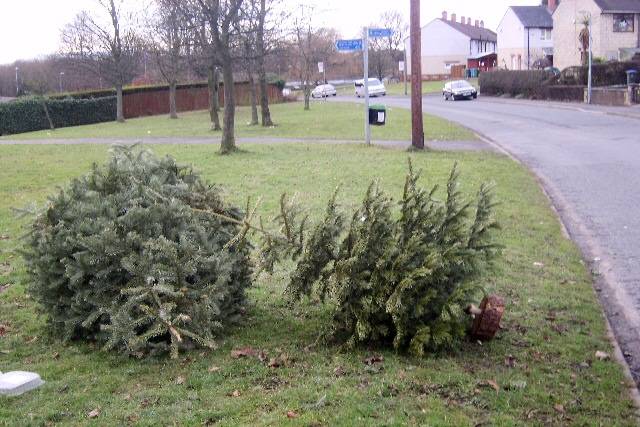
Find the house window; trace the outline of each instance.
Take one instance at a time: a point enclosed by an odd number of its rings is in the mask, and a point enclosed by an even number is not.
[[[613,32],[634,32],[634,14],[613,14]]]
[[[546,41],[551,40],[552,38],[552,31],[549,29],[541,29],[541,40]]]

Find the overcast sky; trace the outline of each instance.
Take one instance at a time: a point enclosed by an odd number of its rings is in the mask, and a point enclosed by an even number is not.
[[[11,63],[19,59],[28,59],[56,52],[58,48],[61,28],[73,18],[83,8],[89,10],[96,7],[95,0],[0,0],[0,64]],[[408,19],[409,9],[409,0],[284,0],[286,4],[293,8],[303,2],[313,2],[317,3],[318,25],[335,27],[347,38],[355,37],[362,26],[375,22],[382,12],[391,9],[400,10]],[[473,19],[484,20],[486,26],[495,30],[507,7],[513,5],[539,5],[539,0],[424,0],[422,4],[422,25],[439,16],[444,9],[459,16],[469,16]],[[139,8],[146,0],[124,0],[135,8]]]

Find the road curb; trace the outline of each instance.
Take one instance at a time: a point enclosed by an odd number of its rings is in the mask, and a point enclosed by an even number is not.
[[[595,259],[590,255],[599,253],[592,242],[580,242],[580,239],[576,239],[569,230],[574,227],[567,224],[567,219],[563,216],[563,212],[572,217],[570,222],[577,228],[584,229],[583,234],[589,234],[585,226],[572,212],[568,205],[563,201],[563,197],[556,191],[545,176],[534,171],[515,155],[495,141],[479,132],[474,133],[484,142],[491,145],[514,161],[526,168],[532,175],[547,198],[560,223],[564,235],[575,243],[581,251],[583,260],[588,267],[592,263],[589,259]],[[604,304],[612,301],[604,300],[602,294],[597,292],[596,286],[600,283],[613,291],[614,285],[611,279],[603,275],[597,280],[592,280],[592,289],[601,306],[604,314],[603,319],[605,323],[608,338],[614,350],[613,357],[622,368],[624,376],[629,382],[628,391],[635,407],[636,416],[640,419],[640,392],[638,388],[640,384],[640,378],[636,381],[628,361],[624,356],[624,352],[609,318],[615,308]],[[626,313],[625,307],[617,301],[613,301],[617,309]],[[636,348],[635,355],[640,359],[640,353]]]
[[[634,119],[636,120],[640,120],[640,114],[621,112],[591,109],[578,106],[586,104],[577,104],[573,105],[570,103],[563,104],[565,103],[542,101],[522,100],[525,102],[519,102],[518,100],[506,99],[490,96],[483,96],[482,98],[488,102],[498,103],[512,105],[529,106],[542,107],[540,108],[549,107],[572,111],[600,114]]]

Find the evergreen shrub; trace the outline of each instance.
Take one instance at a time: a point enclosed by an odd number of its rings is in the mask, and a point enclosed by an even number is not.
[[[241,229],[243,212],[223,202],[219,189],[206,183],[190,168],[180,166],[171,158],[158,158],[148,151],[135,148],[115,147],[109,162],[103,166],[96,166],[85,176],[74,180],[50,200],[45,210],[38,214],[32,226],[24,254],[30,279],[30,292],[42,309],[55,336],[68,340],[95,341],[104,347],[139,356],[170,351],[175,358],[180,350],[197,346],[214,348],[216,339],[241,316],[245,302],[245,291],[251,284],[252,266],[249,257],[249,247],[245,244],[229,244]]]

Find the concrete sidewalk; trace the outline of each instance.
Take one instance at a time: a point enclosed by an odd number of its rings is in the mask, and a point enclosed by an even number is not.
[[[541,100],[518,99],[487,96],[480,95],[477,102],[495,103],[511,105],[549,108],[547,107],[583,112],[600,113],[610,115],[638,119],[640,120],[640,104],[626,107],[595,105],[590,105],[585,103],[571,102],[565,102]],[[441,99],[441,95],[428,94],[425,98],[437,97]]]
[[[95,138],[61,139],[10,140],[0,140],[0,146],[5,145],[73,145],[94,144],[98,145],[133,144],[139,143],[151,145],[169,144],[214,145],[220,144],[220,137],[203,138],[159,137],[147,137],[134,139],[120,138]],[[237,145],[249,144],[288,144],[297,143],[320,144],[363,144],[362,140],[342,140],[295,138],[236,138]],[[495,147],[482,141],[426,141],[428,148],[439,151],[497,151]],[[372,141],[372,145],[385,148],[396,149],[408,149],[411,145],[411,141]]]

